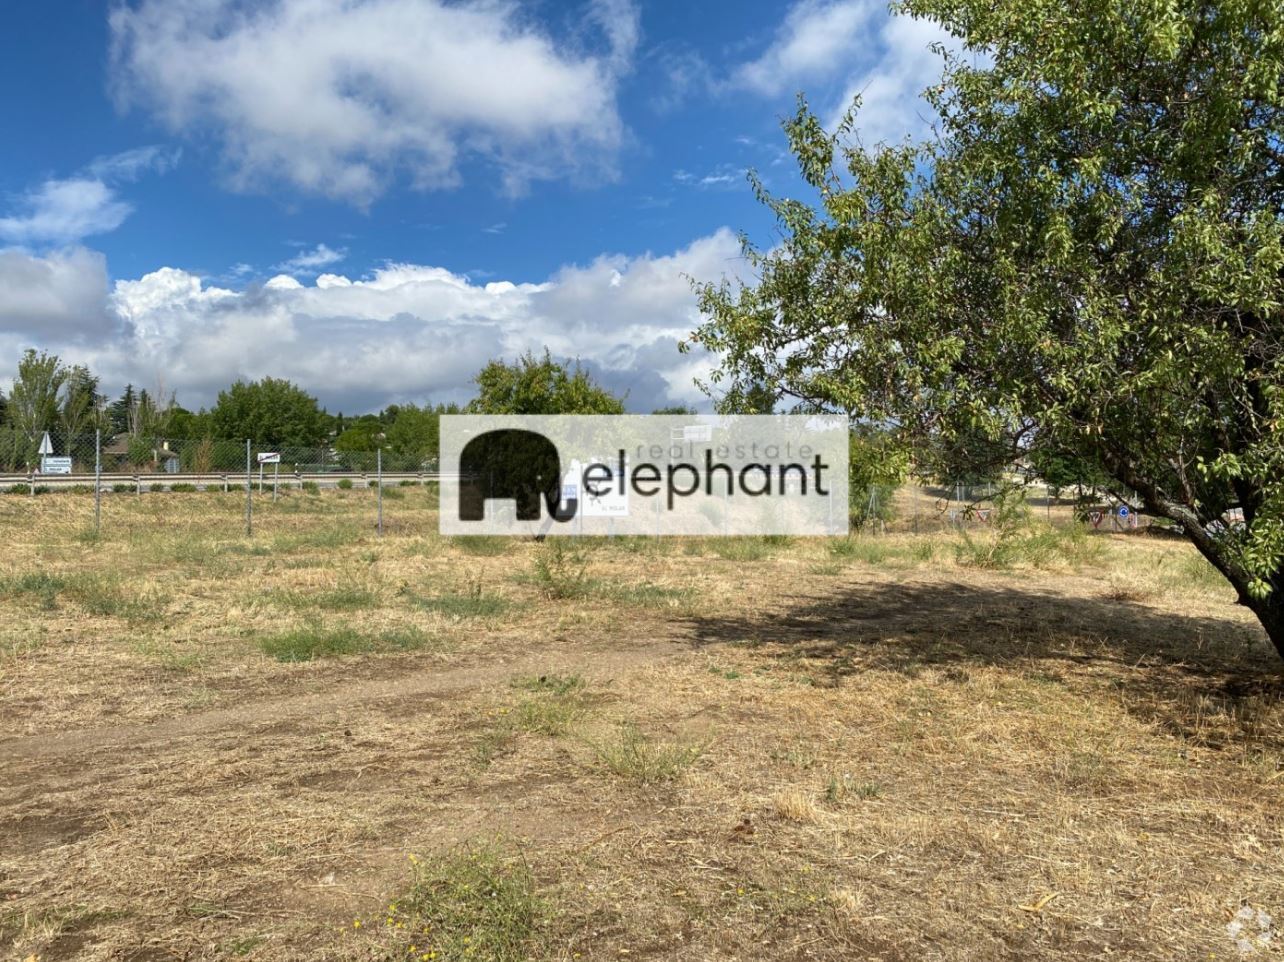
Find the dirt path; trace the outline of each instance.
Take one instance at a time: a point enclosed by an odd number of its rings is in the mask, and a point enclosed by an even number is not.
[[[428,701],[504,683],[515,675],[576,673],[596,682],[641,666],[676,657],[689,650],[683,637],[643,639],[622,638],[617,647],[589,651],[572,649],[548,650],[446,669],[436,665],[417,667],[391,678],[353,680],[341,674],[327,676],[321,688],[300,694],[247,700],[233,706],[142,724],[103,725],[87,729],[0,739],[0,785],[10,789],[0,792],[0,806],[15,789],[21,795],[30,795],[33,780],[55,790],[53,775],[68,761],[77,767],[92,753],[94,767],[104,767],[114,755],[133,759],[191,750],[190,741],[230,735],[251,739],[295,725],[306,726],[337,715],[356,720],[364,715],[375,716],[421,698]]]

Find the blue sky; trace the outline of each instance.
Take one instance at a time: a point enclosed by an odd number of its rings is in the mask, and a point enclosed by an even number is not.
[[[794,4],[473,3],[424,0],[135,0],[120,3],[50,0],[7,7],[0,42],[0,132],[0,346],[11,359],[31,345],[91,364],[111,391],[128,382],[177,392],[181,403],[199,407],[235,377],[288,376],[314,392],[332,409],[355,410],[396,401],[464,400],[483,361],[547,345],[559,356],[578,357],[637,410],[700,398],[692,384],[708,359],[677,354],[675,341],[697,321],[686,275],[709,279],[738,272],[735,230],[769,244],[772,224],[744,181],[750,167],[781,194],[800,190],[778,126],[799,90],[831,121],[862,91],[861,136],[872,141],[922,133],[924,110],[917,93],[939,74],[934,25],[891,17],[880,3],[805,0]]]

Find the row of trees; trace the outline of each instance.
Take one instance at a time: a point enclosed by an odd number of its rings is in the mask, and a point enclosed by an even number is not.
[[[287,380],[269,377],[256,381],[239,381],[220,392],[213,407],[193,412],[181,406],[172,392],[137,390],[130,384],[114,401],[99,391],[99,378],[83,365],[66,364],[58,356],[29,349],[20,361],[9,396],[0,393],[0,463],[12,471],[36,464],[38,445],[46,430],[60,439],[58,453],[91,451],[95,432],[101,431],[106,440],[125,439],[129,462],[139,465],[162,458],[167,445],[183,450],[184,470],[234,467],[238,443],[249,437],[258,445],[283,448],[325,448],[345,457],[372,454],[379,448],[409,464],[434,459],[438,451],[440,415],[452,413],[529,414],[564,413],[616,414],[624,412],[624,401],[596,383],[582,367],[555,361],[547,350],[543,355],[525,354],[512,363],[493,360],[476,376],[477,396],[466,405],[391,405],[376,413],[354,416],[328,413],[313,395]]]

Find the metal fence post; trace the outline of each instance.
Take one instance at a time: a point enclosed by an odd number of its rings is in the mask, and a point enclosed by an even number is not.
[[[95,534],[100,533],[101,493],[101,431],[99,428],[96,432],[95,445],[95,516],[94,520]]]
[[[245,517],[246,523],[246,537],[252,537],[252,494],[251,443],[250,439],[246,439],[246,513]]]
[[[382,449],[378,447],[377,451],[376,464],[377,484],[378,488],[377,499],[377,528],[378,536],[382,537],[383,529],[383,496],[382,473]]]

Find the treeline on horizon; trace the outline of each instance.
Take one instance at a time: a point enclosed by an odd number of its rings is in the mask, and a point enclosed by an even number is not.
[[[624,400],[602,387],[577,363],[556,362],[547,349],[539,356],[530,351],[511,362],[492,360],[474,378],[478,394],[466,404],[391,404],[375,413],[348,415],[328,412],[310,392],[286,379],[267,377],[254,381],[238,380],[219,393],[214,406],[192,411],[162,387],[150,391],[129,385],[114,399],[100,391],[100,379],[86,365],[67,363],[56,355],[29,348],[19,361],[11,392],[0,392],[0,467],[10,471],[25,470],[39,462],[39,445],[46,431],[54,441],[55,454],[71,456],[80,465],[93,459],[95,436],[100,432],[109,469],[153,469],[176,458],[183,472],[201,473],[244,468],[246,439],[256,448],[289,451],[300,470],[373,468],[375,452],[380,451],[389,470],[422,470],[436,464],[440,415],[455,413],[510,414],[624,414]],[[655,413],[694,413],[687,407],[672,407]]]

